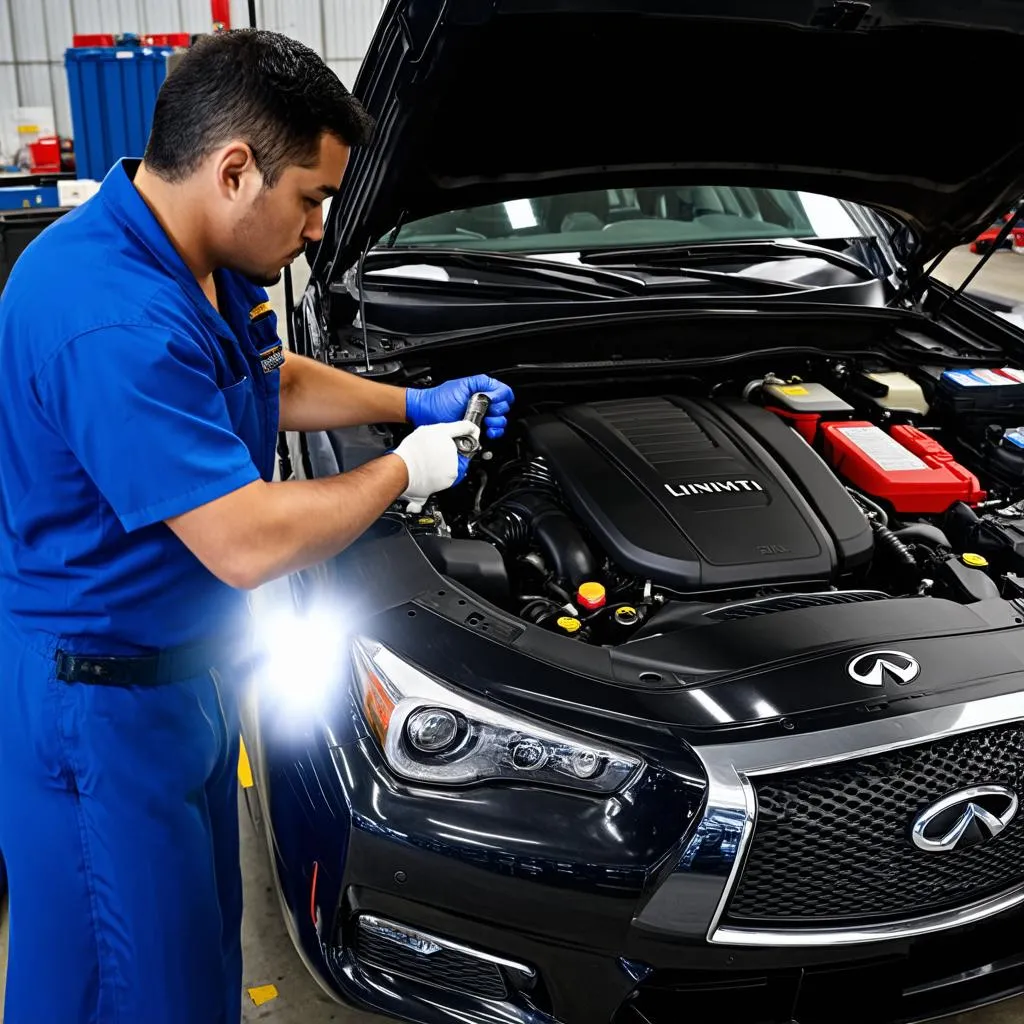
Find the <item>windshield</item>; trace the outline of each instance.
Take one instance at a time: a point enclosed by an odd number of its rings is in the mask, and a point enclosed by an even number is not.
[[[595,250],[751,239],[856,237],[862,234],[840,200],[805,192],[733,186],[688,186],[678,187],[608,189],[519,199],[443,213],[408,222],[379,241],[379,245],[453,248],[512,253]]]

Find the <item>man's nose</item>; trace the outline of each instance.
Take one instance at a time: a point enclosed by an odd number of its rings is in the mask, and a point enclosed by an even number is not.
[[[312,211],[306,221],[303,232],[303,238],[309,242],[319,242],[322,238],[324,233],[323,224],[323,215],[322,208],[318,206],[315,210]]]

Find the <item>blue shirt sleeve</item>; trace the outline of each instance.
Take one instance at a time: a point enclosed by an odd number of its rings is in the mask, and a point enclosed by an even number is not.
[[[256,480],[260,476],[246,445],[233,430],[225,397],[217,382],[213,359],[196,340],[164,328],[144,326],[114,326],[86,333],[65,343],[41,368],[36,378],[37,391],[46,419],[62,436],[128,533],[206,504]]]

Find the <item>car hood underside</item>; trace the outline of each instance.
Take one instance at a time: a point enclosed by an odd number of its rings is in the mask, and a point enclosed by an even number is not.
[[[971,102],[969,118],[956,113],[975,80],[980,94],[1011,95],[1024,59],[1024,7],[1007,4],[929,4],[926,11],[890,0],[870,3],[763,0],[759,2],[565,2],[394,0],[387,9],[354,88],[379,121],[375,142],[357,155],[334,209],[316,270],[350,266],[364,245],[405,219],[507,199],[595,188],[691,183],[742,184],[804,190],[857,201],[889,213],[908,230],[900,240],[904,254],[920,261],[971,236],[1024,192],[1024,143],[997,103]]]

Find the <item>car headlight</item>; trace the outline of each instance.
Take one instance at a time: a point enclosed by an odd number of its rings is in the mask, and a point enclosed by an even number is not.
[[[559,732],[466,698],[409,664],[378,642],[360,638],[353,641],[355,676],[362,711],[392,770],[401,777],[421,783],[459,785],[488,780],[526,780],[604,794],[616,791],[635,775],[643,763],[639,758]]]

